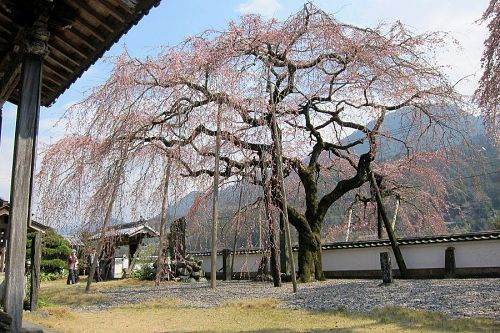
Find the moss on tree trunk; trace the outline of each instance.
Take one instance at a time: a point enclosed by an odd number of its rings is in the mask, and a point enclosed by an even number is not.
[[[311,231],[309,232],[305,232],[299,233],[299,251],[298,255],[299,269],[299,282],[308,282],[312,280],[318,280],[323,281],[325,278],[322,268],[321,238],[320,233]]]

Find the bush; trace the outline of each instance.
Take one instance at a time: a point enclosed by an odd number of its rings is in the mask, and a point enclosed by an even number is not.
[[[41,263],[40,267],[42,272],[47,273],[51,273],[56,274],[58,273],[66,267],[66,261],[61,259],[51,259],[47,260],[42,260]]]
[[[40,275],[40,280],[44,282],[57,280],[60,279],[65,278],[66,275],[65,274],[57,273],[51,273],[41,272]]]
[[[71,253],[71,249],[68,242],[61,236],[52,229],[48,228],[45,235],[42,239],[41,267],[41,271],[47,273],[59,273],[61,270],[66,268],[66,261]],[[33,233],[28,234],[27,253],[31,253],[31,243],[30,239],[36,235]]]
[[[154,280],[156,276],[156,271],[152,264],[143,264],[141,268],[138,270],[134,271],[131,273],[131,277],[141,280]]]

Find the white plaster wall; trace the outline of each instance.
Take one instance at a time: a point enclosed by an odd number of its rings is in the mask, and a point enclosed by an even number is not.
[[[489,241],[456,243],[461,245],[459,246],[452,245],[455,247],[455,255],[456,267],[500,267],[500,240],[487,240]]]
[[[456,268],[477,267],[500,267],[500,241],[496,240],[475,241],[448,243],[440,243],[424,244],[401,246],[401,250],[408,269],[439,268],[444,268],[445,262],[445,250],[449,247],[455,247]],[[391,248],[387,247],[359,248],[323,250],[323,271],[376,270],[380,269],[380,253],[385,252],[390,252],[393,267],[397,269],[397,264]],[[235,256],[235,267],[234,272],[256,272],[261,259],[262,254],[244,254]],[[204,261],[203,268],[206,272],[210,272],[210,257],[203,257]],[[217,261],[218,269],[222,268],[222,256],[218,256]],[[294,253],[294,261],[297,268],[297,253]]]
[[[389,248],[380,247],[375,248],[363,248],[341,249],[323,250],[323,270],[326,271],[360,270],[376,270],[380,269],[380,258],[379,253],[388,251],[392,253]],[[396,259],[392,258],[393,264]],[[393,267],[397,267],[394,264]]]
[[[203,271],[207,272],[211,272],[211,257],[209,256],[205,256],[201,257],[195,257],[198,259],[202,259],[203,261],[203,266],[202,264]],[[223,255],[218,255],[217,258],[217,262],[216,267],[217,265],[217,271],[221,270],[223,265],[222,256]]]
[[[258,253],[256,254],[248,254],[236,255],[234,265],[234,272],[242,272],[244,273],[257,272],[262,256],[262,254]]]
[[[486,241],[476,241],[449,243],[438,243],[401,246],[401,250],[408,269],[437,268],[444,268],[445,264],[445,250],[449,247],[455,247],[455,253],[456,267],[500,267],[500,241],[496,240],[490,240]],[[385,252],[390,252],[393,267],[397,269],[397,264],[391,248],[389,247],[379,247],[375,248],[343,249],[323,250],[323,269],[326,271],[359,270],[373,270],[380,269],[380,253]]]

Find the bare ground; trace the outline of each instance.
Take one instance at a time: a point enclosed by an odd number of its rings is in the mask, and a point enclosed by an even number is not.
[[[121,287],[99,291],[105,296],[104,300],[95,305],[77,306],[76,310],[93,311],[107,309],[123,305],[134,304],[150,300],[177,299],[186,306],[197,308],[209,308],[219,306],[226,303],[248,299],[275,299],[280,301],[280,307],[294,309],[317,310],[333,310],[344,309],[350,312],[359,312],[364,313],[380,307],[405,307],[410,309],[440,312],[451,318],[468,318],[481,317],[500,320],[500,279],[458,279],[436,280],[396,280],[392,285],[381,285],[379,280],[337,280],[300,284],[297,293],[293,295],[290,283],[281,288],[275,288],[269,283],[241,281],[218,282],[217,289],[212,290],[207,283],[163,283],[160,287],[146,286]]]

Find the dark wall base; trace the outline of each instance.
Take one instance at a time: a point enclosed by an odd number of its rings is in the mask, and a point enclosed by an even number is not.
[[[479,267],[477,268],[456,268],[455,278],[500,278],[500,267]],[[380,279],[382,278],[382,274],[380,270],[362,270],[358,271],[325,271],[325,278],[351,278]],[[445,278],[445,268],[429,268],[427,269],[408,269],[409,274],[411,279]],[[393,271],[396,278],[400,278],[400,273],[397,269]]]
[[[352,270],[350,271],[325,271],[325,277],[329,279],[382,279],[382,274],[380,270]],[[478,267],[474,268],[456,268],[455,274],[454,278],[500,278],[500,267]],[[409,269],[408,271],[411,279],[441,279],[446,277],[444,268],[429,268],[427,269]],[[254,278],[256,276],[256,272],[245,273],[241,274],[239,272],[232,275],[233,280],[246,280]],[[400,278],[400,272],[396,268],[393,272],[395,278]],[[218,272],[217,277],[218,280],[223,278],[223,274]],[[206,275],[208,279],[211,275],[207,273]]]

